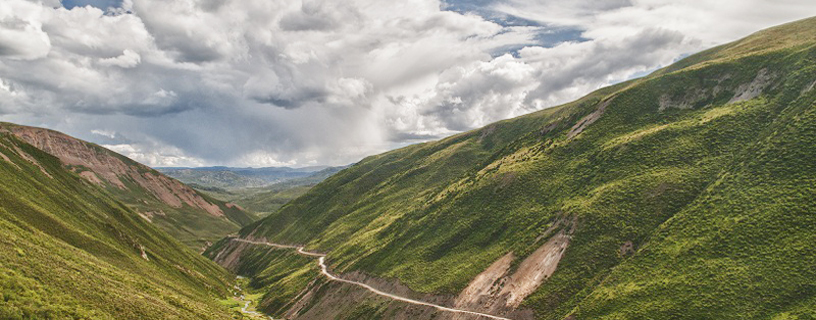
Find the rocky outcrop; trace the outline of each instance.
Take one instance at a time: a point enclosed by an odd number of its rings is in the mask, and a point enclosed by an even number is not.
[[[358,271],[337,275],[343,281],[331,281],[323,275],[317,277],[287,305],[280,309],[266,311],[285,315],[285,319],[329,319],[345,317],[350,310],[360,305],[376,304],[378,311],[388,315],[387,319],[424,320],[438,319],[461,320],[469,320],[486,319],[482,315],[442,310],[432,305],[467,311],[481,312],[479,303],[464,303],[464,307],[460,306],[462,297],[479,297],[484,292],[468,292],[474,288],[473,284],[459,296],[435,294],[417,293],[397,280],[374,277]],[[236,272],[245,264],[253,262],[241,261],[246,249],[265,243],[266,239],[250,239],[242,240],[227,238],[226,242],[216,251],[204,253],[214,261],[226,269]],[[499,306],[490,310],[489,314],[516,320],[530,320],[535,318],[531,310],[519,309],[517,304]],[[522,285],[526,278],[520,276],[532,274],[530,268],[539,264],[523,264],[524,271],[514,274],[518,280],[513,284],[519,284],[519,288],[529,288]],[[504,259],[490,267],[499,270],[495,273],[503,275],[507,270],[512,259]],[[364,288],[360,283],[388,295],[418,301],[423,303],[412,303],[375,293]],[[485,288],[493,281],[491,276],[485,276],[490,272],[484,272],[474,282],[485,279]],[[271,245],[280,247],[269,250],[296,250],[290,245]]]
[[[762,68],[758,73],[754,80],[752,82],[740,85],[737,89],[733,98],[728,103],[733,103],[750,100],[759,96],[772,82],[774,75],[768,72],[767,68]]]
[[[596,121],[602,116],[613,99],[614,98],[609,98],[600,103],[596,109],[596,110],[579,120],[571,129],[567,135],[567,139],[572,139],[578,135],[585,130],[588,126],[592,124]]]
[[[523,260],[511,275],[511,264],[516,258],[512,251],[496,261],[471,281],[455,300],[454,307],[494,314],[513,314],[513,319],[524,319],[532,317],[532,312],[518,309],[525,298],[531,294],[547,279],[554,273],[569,244],[576,225],[576,219],[570,220],[562,217],[558,220],[540,236],[538,240],[547,239],[545,243]]]
[[[214,253],[214,256],[210,256],[211,260],[228,270],[229,270],[235,273],[240,265],[240,258],[246,248],[247,248],[253,245],[249,243],[237,241],[228,241],[219,251]]]

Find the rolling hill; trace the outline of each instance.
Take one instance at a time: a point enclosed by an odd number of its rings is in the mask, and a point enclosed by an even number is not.
[[[95,144],[83,141],[52,130],[17,125],[9,123],[0,123],[0,132],[12,134],[21,140],[49,154],[56,156],[65,167],[90,182],[104,188],[118,200],[126,204],[145,219],[155,224],[190,247],[198,249],[254,221],[256,218],[239,207],[210,197],[191,188],[150,168]]]
[[[234,315],[217,301],[230,293],[234,275],[201,256],[148,221],[108,192],[112,187],[97,180],[112,179],[95,170],[93,179],[87,170],[66,170],[64,157],[55,157],[17,136],[23,128],[4,124],[0,136],[0,257],[0,319],[233,319]],[[133,181],[120,181],[124,186],[131,186]]]
[[[328,253],[327,262],[334,272],[390,290],[460,308],[523,319],[810,319],[816,316],[816,237],[816,56],[816,17],[764,30],[746,38],[693,55],[648,76],[598,90],[574,102],[494,124],[434,142],[419,144],[367,158],[327,179],[275,213],[240,230],[240,237],[286,244],[305,244],[309,250]],[[448,319],[454,316],[375,297],[318,277],[313,261],[294,254],[224,239],[204,253],[224,266],[251,277],[254,289],[267,291],[261,306],[269,313],[297,318],[378,319]]]
[[[308,167],[296,169],[283,167],[253,168],[208,167],[196,168],[157,168],[156,170],[179,180],[196,190],[222,201],[237,204],[240,208],[251,212],[258,217],[263,217],[276,211],[289,201],[303,194],[315,185],[348,166],[338,167]]]
[[[154,168],[158,171],[166,175],[177,179],[185,183],[194,184],[231,190],[235,189],[264,187],[270,185],[283,182],[294,179],[305,178],[331,167],[316,166],[316,167],[293,168],[285,167],[245,168],[221,167],[203,167],[187,168],[165,167]]]

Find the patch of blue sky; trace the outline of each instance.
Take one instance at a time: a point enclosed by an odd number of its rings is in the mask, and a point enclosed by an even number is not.
[[[490,54],[495,57],[509,53],[518,57],[518,51],[525,47],[532,46],[537,46],[550,48],[565,42],[582,42],[590,40],[581,36],[584,30],[572,27],[561,27],[549,26],[540,22],[522,18],[493,10],[492,5],[498,3],[502,0],[443,0],[441,6],[442,10],[452,11],[463,14],[474,14],[480,16],[486,20],[496,23],[506,28],[508,32],[513,28],[520,27],[527,27],[534,28],[536,33],[530,42],[504,46],[494,49]]]
[[[95,7],[105,10],[109,8],[117,8],[121,7],[123,0],[62,0],[61,2],[64,7],[68,9],[71,9],[75,7],[84,7],[89,5]]]

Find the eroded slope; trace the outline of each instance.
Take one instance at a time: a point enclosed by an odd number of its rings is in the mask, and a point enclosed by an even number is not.
[[[232,276],[220,267],[202,257],[140,217],[97,185],[67,170],[59,159],[48,154],[8,133],[0,133],[0,254],[0,318],[7,319],[231,319],[231,315],[217,303],[217,298],[228,294]]]
[[[150,222],[154,222],[166,231],[194,248],[199,248],[207,242],[215,240],[228,234],[253,221],[253,216],[232,205],[206,197],[189,187],[150,168],[96,145],[47,129],[0,123],[0,132],[8,132],[43,151],[56,157],[68,168],[77,173],[88,181],[106,188]]]

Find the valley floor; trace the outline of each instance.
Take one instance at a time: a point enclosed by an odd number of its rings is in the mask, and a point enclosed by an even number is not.
[[[242,242],[251,244],[268,246],[280,249],[296,249],[299,254],[306,256],[314,257],[318,258],[318,263],[321,269],[321,273],[326,277],[332,281],[336,281],[361,287],[377,295],[394,300],[416,305],[430,307],[447,312],[464,314],[477,316],[481,318],[485,318],[499,320],[511,320],[511,319],[484,313],[452,308],[436,304],[420,301],[381,291],[365,283],[344,279],[330,273],[325,263],[325,259],[326,255],[312,252],[305,251],[304,247],[278,244],[267,242],[261,242],[237,238],[233,238],[232,241]],[[247,314],[246,307],[241,311]],[[256,311],[251,314],[257,314]]]

